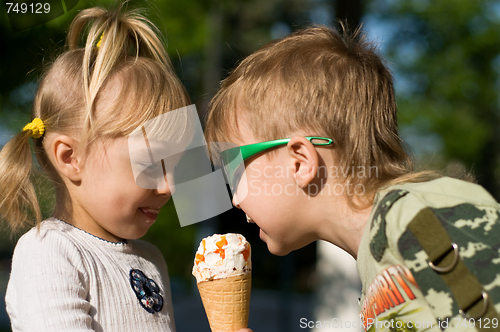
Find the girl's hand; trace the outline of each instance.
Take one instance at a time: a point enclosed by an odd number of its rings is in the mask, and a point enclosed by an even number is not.
[[[245,329],[241,329],[235,332],[254,332],[250,329],[246,328]]]

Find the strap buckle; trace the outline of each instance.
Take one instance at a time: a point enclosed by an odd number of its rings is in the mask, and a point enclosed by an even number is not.
[[[445,267],[440,267],[436,266],[433,262],[429,261],[428,265],[434,270],[437,272],[442,273],[446,273],[452,270],[456,265],[458,261],[459,255],[458,245],[456,243],[452,243],[452,248],[454,252],[454,256],[453,260],[450,265],[449,265]]]
[[[483,299],[483,305],[481,310],[478,315],[473,316],[469,316],[466,312],[467,311],[476,303],[481,300],[481,298],[472,305],[464,310],[460,309],[459,312],[464,318],[472,319],[476,320],[480,318],[487,312],[488,304],[488,294],[482,290],[481,295],[482,301]]]

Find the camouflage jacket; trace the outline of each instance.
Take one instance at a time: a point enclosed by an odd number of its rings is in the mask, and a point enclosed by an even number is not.
[[[373,210],[360,244],[357,261],[357,266],[363,287],[360,302],[360,318],[366,331],[500,331],[498,315],[500,311],[500,206],[481,186],[445,177],[433,181],[392,186],[381,191],[376,196]],[[435,266],[454,267],[450,272],[438,273],[428,265],[431,255]],[[469,307],[463,307],[464,298],[471,297],[475,290],[479,300]],[[428,251],[429,243],[431,249],[448,246],[438,258]],[[473,320],[466,313],[481,313],[482,309],[488,309],[488,314]],[[465,317],[458,312],[461,306],[465,311]],[[457,244],[454,249],[451,243]]]

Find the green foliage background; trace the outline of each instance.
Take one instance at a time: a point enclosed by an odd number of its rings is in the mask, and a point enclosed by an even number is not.
[[[473,1],[455,1],[451,0],[427,1],[406,0],[400,1],[375,0],[371,2],[369,9],[375,17],[398,29],[384,45],[386,55],[394,65],[396,73],[407,81],[407,88],[399,92],[399,113],[401,126],[411,126],[421,133],[436,133],[442,142],[442,148],[438,155],[422,156],[425,161],[439,167],[446,167],[452,161],[460,163],[464,168],[473,172],[480,184],[486,187],[496,198],[500,198],[500,101],[499,97],[500,83],[500,7],[498,1],[487,0]]]

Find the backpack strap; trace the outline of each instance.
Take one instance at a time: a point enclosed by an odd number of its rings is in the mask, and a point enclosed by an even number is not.
[[[442,279],[449,288],[460,310],[459,312],[465,317],[476,319],[496,318],[500,322],[500,317],[496,311],[493,303],[484,289],[482,284],[478,280],[468,269],[459,256],[458,246],[451,240],[446,230],[430,208],[425,208],[420,211],[409,224],[408,228],[413,234],[418,241],[428,257],[428,264]],[[475,326],[480,331],[500,331],[500,328],[496,329]]]

